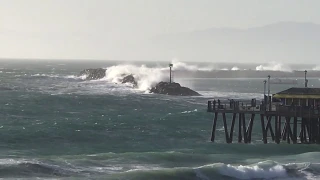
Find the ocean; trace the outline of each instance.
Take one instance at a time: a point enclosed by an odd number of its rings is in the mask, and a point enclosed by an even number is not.
[[[151,94],[147,90],[157,82],[168,79],[166,62],[126,62],[106,61],[2,60],[0,66],[0,178],[7,179],[111,179],[124,180],[171,179],[188,180],[253,179],[320,179],[320,145],[289,144],[283,143],[278,145],[273,143],[263,144],[259,122],[254,122],[252,144],[226,144],[221,121],[218,122],[216,142],[210,142],[213,114],[207,112],[207,101],[214,99],[249,99],[263,97],[263,78],[217,78],[211,77],[197,78],[174,75],[174,81],[190,88],[204,95],[199,97],[186,97]],[[211,71],[216,65],[193,63],[173,62],[175,68],[188,74],[194,71],[203,72]],[[84,76],[79,76],[80,71],[87,68],[102,68],[108,68],[104,79],[87,81]],[[132,73],[138,77],[139,88],[134,88],[129,84],[119,84],[119,76],[124,73]],[[297,78],[298,84],[293,85],[287,84],[271,85],[271,94],[293,86],[303,86],[304,78]],[[320,87],[319,78],[309,78],[309,86]],[[232,63],[228,69],[238,71],[240,64],[236,68]],[[260,66],[258,70],[272,69]],[[281,71],[281,66],[272,66]]]

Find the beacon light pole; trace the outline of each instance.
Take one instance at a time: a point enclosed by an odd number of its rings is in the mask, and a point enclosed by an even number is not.
[[[169,78],[170,81],[170,85],[172,82],[172,70],[173,64],[171,63],[169,64],[170,72],[170,78],[169,76],[170,80]]]
[[[270,98],[271,100],[270,95],[270,77],[272,76],[268,75],[268,92],[267,103],[268,101],[267,105],[269,105],[269,111],[271,108],[271,102]]]
[[[268,75],[268,99],[270,95],[270,77],[272,76]]]
[[[264,110],[266,110],[267,104],[266,91],[266,82],[268,81],[264,80],[263,82],[264,84],[264,98],[263,96],[264,104]]]
[[[268,81],[264,80],[263,83],[264,81],[264,98],[266,94],[266,82]]]
[[[307,88],[308,81],[306,77],[307,75],[307,70],[303,71],[305,72],[305,88]]]

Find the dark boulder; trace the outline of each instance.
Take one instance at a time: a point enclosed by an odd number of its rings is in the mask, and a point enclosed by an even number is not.
[[[80,72],[80,76],[86,75],[86,80],[95,80],[104,78],[106,74],[106,69],[101,68],[97,68],[95,69],[86,69]]]
[[[128,83],[133,84],[134,87],[137,87],[137,83],[133,75],[128,75],[124,77],[121,82],[124,83]]]
[[[170,95],[183,96],[201,96],[200,94],[194,91],[189,88],[185,87],[183,87],[178,83],[160,82],[150,90],[151,93],[164,94]]]

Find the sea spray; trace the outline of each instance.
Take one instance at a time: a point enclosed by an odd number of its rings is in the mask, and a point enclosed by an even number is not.
[[[288,176],[284,167],[280,165],[276,165],[272,167],[267,168],[263,168],[258,165],[250,166],[245,166],[241,165],[237,166],[229,165],[222,165],[224,166],[220,167],[219,172],[223,175],[235,178],[242,179],[264,179],[283,178]]]
[[[40,74],[39,73],[30,75],[31,77],[46,78],[58,78],[71,79],[75,79],[84,80],[88,77],[87,76],[86,74],[80,76],[74,75],[67,75],[51,74],[46,74],[44,73]],[[22,75],[16,75],[16,77],[20,77]]]
[[[169,71],[168,67],[147,67],[146,65],[136,66],[138,65],[124,64],[120,64],[122,65],[117,65],[109,67],[107,67],[105,80],[115,83],[121,83],[121,81],[125,75],[129,75],[132,74],[137,82],[138,86],[138,89],[142,91],[146,91],[150,89],[159,82],[162,81],[168,81],[169,79],[168,71]],[[185,63],[176,61],[173,61],[173,70],[199,71],[209,71],[214,70],[211,68],[199,67],[195,65],[189,65]]]
[[[265,65],[260,65],[256,67],[256,70],[259,71],[276,71],[291,72],[292,70],[291,68],[286,65],[285,65],[281,63],[273,62],[271,62]]]
[[[120,83],[122,79],[125,75],[129,75],[132,74],[137,82],[139,91],[140,90],[145,91],[149,89],[157,83],[166,79],[167,78],[164,72],[165,71],[158,68],[150,68],[145,65],[138,66],[126,64],[122,64],[124,65],[119,65],[108,67],[106,71],[106,75],[105,79],[114,83]]]
[[[238,67],[234,66],[235,67],[231,68],[232,71],[236,71],[240,70]]]
[[[319,71],[320,69],[320,65],[318,65],[311,70],[315,71]]]
[[[197,65],[188,64],[183,62],[178,61],[174,59],[171,63],[173,64],[173,70],[178,70],[195,71],[211,71],[215,69],[212,67],[201,67]]]

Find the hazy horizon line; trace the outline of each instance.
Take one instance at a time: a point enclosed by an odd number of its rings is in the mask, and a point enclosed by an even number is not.
[[[87,62],[92,61],[99,62],[103,61],[114,62],[128,62],[126,63],[135,62],[152,62],[156,63],[157,62],[161,62],[165,63],[166,62],[171,63],[174,59],[173,57],[170,61],[164,60],[124,60],[104,59],[99,59],[79,58],[4,58],[0,57],[0,62],[3,61],[7,61],[14,60],[21,61],[25,60],[32,61],[59,61],[78,62]],[[274,61],[266,62],[227,62],[217,61],[213,62],[207,61],[193,61],[175,60],[178,62],[197,63],[204,63],[209,64],[207,63],[218,64],[250,64],[254,65],[269,64],[275,63]],[[294,65],[317,65],[319,64],[309,63],[285,63],[279,62],[279,64]]]

